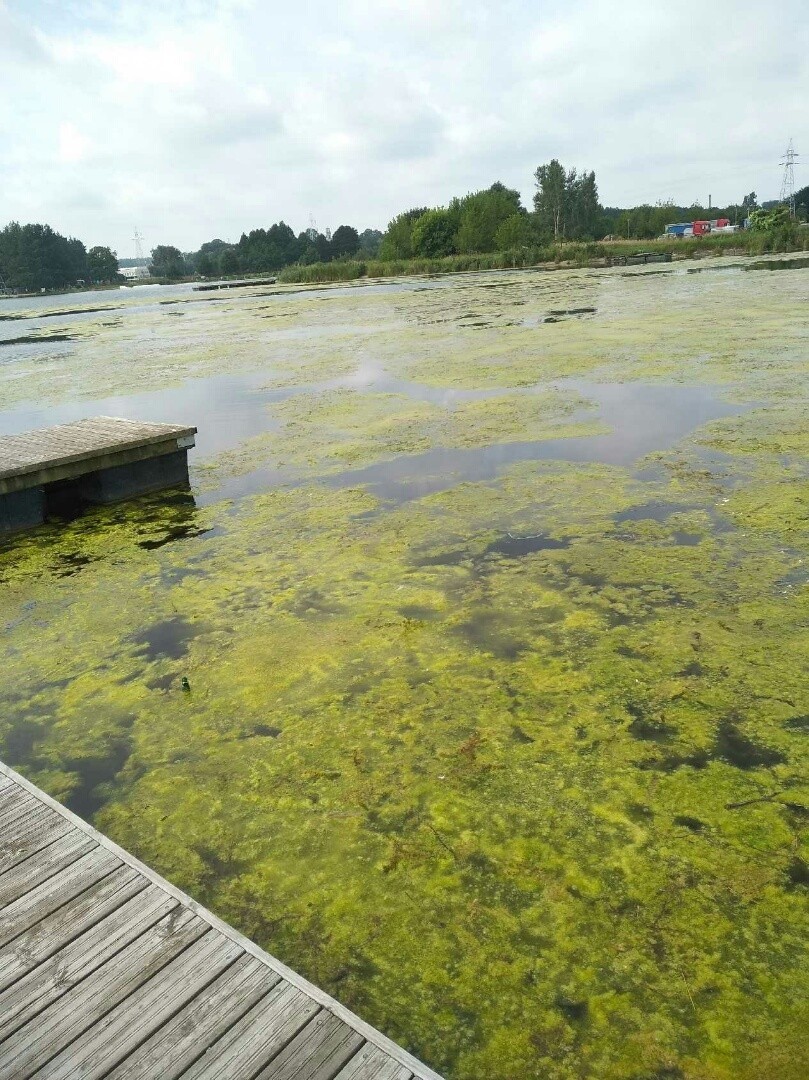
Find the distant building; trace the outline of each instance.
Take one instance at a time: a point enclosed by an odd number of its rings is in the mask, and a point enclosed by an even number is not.
[[[119,267],[119,274],[127,280],[136,280],[150,277],[148,266],[144,265]]]

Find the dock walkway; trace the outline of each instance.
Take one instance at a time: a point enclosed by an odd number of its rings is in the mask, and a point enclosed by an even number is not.
[[[191,899],[5,765],[0,762],[0,1080],[214,1080],[442,1080],[432,1070]]]
[[[136,421],[121,418],[100,416],[71,423],[0,438],[0,532],[11,532],[41,524],[54,500],[67,510],[83,503],[109,503],[188,482],[187,452],[195,443],[196,428],[183,425]]]

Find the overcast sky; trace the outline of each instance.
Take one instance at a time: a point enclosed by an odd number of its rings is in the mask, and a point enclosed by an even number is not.
[[[499,179],[531,198],[535,166],[556,156],[566,165],[595,169],[602,204],[625,205],[661,200],[730,202],[755,189],[761,199],[779,195],[779,161],[790,136],[807,157],[807,167],[796,170],[797,187],[809,183],[809,4],[802,0],[515,0],[307,0],[297,3],[262,0],[0,0],[0,220],[42,221],[89,244],[110,244],[122,258],[134,255],[133,232],[138,227],[148,248],[167,242],[189,251],[215,236],[236,241],[241,232],[283,218],[298,232],[314,219],[319,226],[383,227],[394,214],[413,205],[435,205]]]

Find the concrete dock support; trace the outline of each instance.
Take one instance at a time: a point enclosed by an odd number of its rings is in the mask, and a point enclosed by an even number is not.
[[[13,533],[39,525],[50,518],[73,518],[88,504],[107,504],[170,488],[189,485],[187,452],[195,443],[196,427],[104,417],[103,416],[19,435],[0,438],[0,535]]]
[[[45,515],[45,499],[44,488],[40,486],[0,495],[0,535],[4,533],[13,533],[35,527],[43,523]]]

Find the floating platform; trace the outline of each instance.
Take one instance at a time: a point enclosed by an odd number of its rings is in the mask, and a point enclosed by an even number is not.
[[[41,525],[49,514],[74,515],[82,505],[118,502],[138,495],[188,483],[187,451],[195,444],[196,427],[135,421],[103,416],[0,439],[0,535]]]
[[[232,281],[224,281],[194,286],[192,291],[214,291],[246,287],[271,285],[277,282],[277,277],[275,277],[260,279],[251,279]]]
[[[0,762],[0,1080],[214,1080],[442,1080],[436,1073],[330,997],[233,929]]]
[[[622,255],[612,256],[610,260],[611,265],[616,266],[624,266],[643,265],[651,263],[666,263],[672,261],[672,252],[638,252],[630,255]]]

